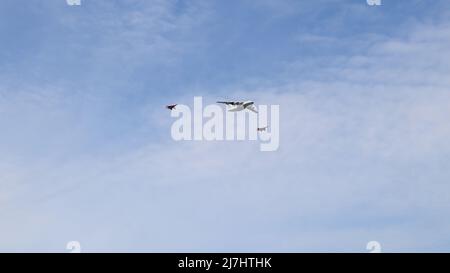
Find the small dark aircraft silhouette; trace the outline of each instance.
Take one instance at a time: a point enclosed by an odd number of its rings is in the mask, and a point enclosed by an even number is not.
[[[174,108],[178,105],[177,104],[173,104],[171,105],[167,105],[166,108],[170,110],[176,109]]]
[[[264,127],[261,127],[257,128],[258,133],[259,132],[266,131],[267,127],[268,126]]]

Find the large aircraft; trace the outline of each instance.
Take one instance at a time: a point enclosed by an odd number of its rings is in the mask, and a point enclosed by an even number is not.
[[[241,111],[247,109],[255,113],[258,113],[255,106],[253,101],[244,101],[246,102],[238,101],[218,101],[217,103],[225,104],[230,107],[229,108],[228,111],[233,112]]]

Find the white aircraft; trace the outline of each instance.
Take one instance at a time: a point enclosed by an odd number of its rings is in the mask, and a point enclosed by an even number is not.
[[[230,106],[228,110],[228,111],[233,112],[241,111],[247,109],[255,113],[258,113],[255,106],[253,101],[247,101],[243,102],[239,101],[218,101],[217,103],[225,104],[228,106]]]

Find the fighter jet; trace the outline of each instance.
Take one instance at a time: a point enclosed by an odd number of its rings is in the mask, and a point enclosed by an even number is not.
[[[178,105],[177,104],[173,104],[171,105],[167,105],[166,108],[170,110],[176,109],[174,108]]]
[[[255,113],[258,113],[255,106],[253,101],[247,101],[243,102],[239,101],[219,101],[216,103],[225,104],[229,107],[228,111],[233,112],[241,111],[247,109]]]

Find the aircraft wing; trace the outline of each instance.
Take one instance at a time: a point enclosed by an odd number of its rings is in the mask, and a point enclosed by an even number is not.
[[[252,105],[249,106],[245,108],[255,113],[259,113],[258,112],[254,106]]]
[[[239,105],[243,104],[243,102],[231,101],[217,101],[217,103],[219,103],[229,105]]]

